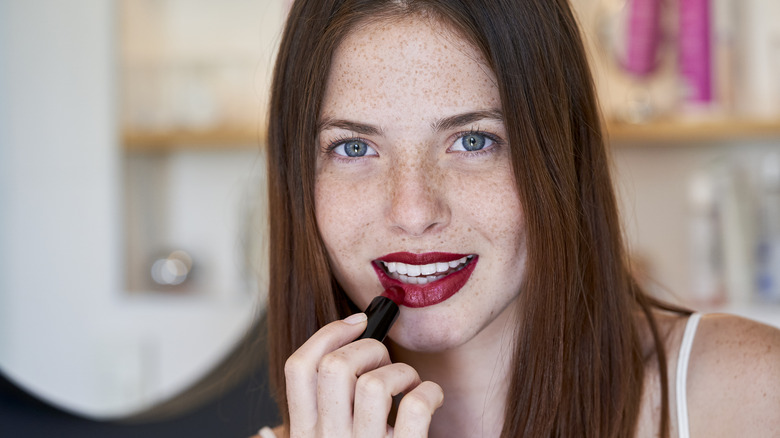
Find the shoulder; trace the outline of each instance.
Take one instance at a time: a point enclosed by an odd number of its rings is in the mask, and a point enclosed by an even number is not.
[[[688,370],[688,406],[692,436],[780,436],[780,346],[780,330],[766,325],[732,315],[713,314],[702,317],[695,335]]]

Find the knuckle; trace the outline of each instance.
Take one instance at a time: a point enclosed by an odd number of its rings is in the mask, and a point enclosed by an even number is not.
[[[400,409],[413,416],[429,416],[432,414],[432,410],[426,398],[420,394],[414,392],[410,392],[403,397],[400,404]]]
[[[368,338],[355,341],[353,345],[357,348],[368,351],[375,355],[389,358],[389,354],[386,346],[381,342],[375,339]]]
[[[294,379],[300,377],[304,373],[305,365],[304,361],[302,360],[293,353],[285,362],[284,369],[285,377],[288,379]]]
[[[422,383],[429,388],[430,393],[433,395],[435,400],[436,400],[434,408],[437,408],[441,406],[444,400],[444,393],[442,387],[436,383],[431,381],[427,381]]]
[[[398,371],[399,372],[412,376],[416,380],[419,385],[420,382],[419,375],[416,369],[410,365],[405,363],[399,362],[394,364]]]
[[[342,372],[348,365],[348,359],[344,355],[339,352],[332,352],[322,357],[318,366],[318,373],[323,374],[330,375]]]
[[[426,381],[421,383],[421,386],[425,388],[425,390],[440,396],[443,396],[443,390],[440,385],[432,381]]]
[[[389,391],[384,380],[372,374],[368,373],[369,374],[364,374],[359,377],[356,384],[356,392],[366,398],[373,398],[378,396],[382,396],[388,393]]]

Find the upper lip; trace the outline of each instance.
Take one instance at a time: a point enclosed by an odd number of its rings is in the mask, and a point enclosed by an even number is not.
[[[470,255],[471,254],[461,254],[438,252],[417,253],[403,252],[396,252],[381,257],[376,261],[391,262],[395,262],[416,265],[422,265],[440,262],[441,263],[455,261]]]

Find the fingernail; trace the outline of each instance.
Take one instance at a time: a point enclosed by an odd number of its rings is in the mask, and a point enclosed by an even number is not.
[[[343,322],[351,325],[355,325],[363,322],[367,320],[367,317],[365,313],[358,313],[351,315],[343,320]]]

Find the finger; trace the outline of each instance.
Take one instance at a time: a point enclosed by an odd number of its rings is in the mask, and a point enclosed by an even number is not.
[[[360,375],[355,386],[354,413],[353,427],[356,432],[355,436],[385,436],[387,431],[387,420],[393,403],[392,396],[417,387],[421,382],[417,371],[409,365],[401,363],[393,363]]]
[[[386,348],[381,342],[371,339],[364,339],[346,345],[325,355],[318,365],[317,388],[318,423],[319,427],[318,431],[324,436],[350,436],[353,428],[353,406],[356,382],[359,376],[368,371],[390,364],[389,354]]]
[[[286,391],[290,421],[290,436],[304,436],[312,434],[316,430],[317,418],[317,367],[319,362],[324,355],[352,341],[365,329],[366,323],[365,314],[359,313],[340,321],[335,321],[321,328],[288,358],[285,364]]]
[[[393,438],[423,438],[428,436],[428,431],[433,414],[443,404],[443,391],[439,385],[430,381],[422,382],[422,383],[406,394],[401,401],[398,410],[398,414],[393,433]]]

